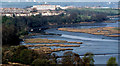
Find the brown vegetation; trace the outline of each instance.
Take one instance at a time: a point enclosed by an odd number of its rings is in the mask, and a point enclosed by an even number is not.
[[[120,37],[120,35],[107,35],[110,37]]]
[[[63,51],[68,50],[74,50],[70,48],[58,48],[54,49],[56,48],[52,49],[48,47],[41,47],[38,49],[32,49],[35,51],[40,52],[41,51],[47,54],[49,54],[53,52]]]
[[[67,42],[69,43],[78,44],[82,44],[82,42]]]
[[[44,39],[37,38],[33,39],[25,39],[25,43],[66,43],[68,41],[58,40],[54,40]]]
[[[120,35],[111,35],[114,34],[120,34],[119,29],[120,28],[112,27],[101,27],[99,28],[93,28],[85,29],[81,29],[67,28],[59,28],[58,30],[64,31],[77,32],[86,33],[98,35],[110,36],[113,37],[114,36],[115,37],[119,37]]]
[[[19,63],[8,62],[8,64],[4,64],[0,65],[1,66],[29,66],[31,65],[27,65]]]
[[[24,45],[27,47],[31,47],[44,46],[53,46],[66,47],[80,47],[80,45],[70,45],[58,44],[38,44],[36,45]]]
[[[69,43],[78,44],[82,44],[82,42],[70,42],[63,40],[56,40],[44,39],[36,38],[34,39],[26,39],[24,40],[26,44],[27,43]]]
[[[52,49],[48,47],[50,46],[54,46],[59,47],[57,46],[62,47],[80,47],[80,45],[72,45],[58,44],[38,44],[34,45],[24,45],[27,47],[41,47],[38,49],[32,49],[38,52],[39,53],[45,53],[49,54],[53,52],[62,51],[68,50],[72,50],[74,49],[68,48],[56,48]],[[64,43],[77,44],[82,44],[82,42],[70,42],[62,40],[54,40],[44,39],[36,38],[34,39],[26,39],[24,40],[26,44],[27,43]],[[46,48],[46,46],[47,46],[47,47]]]

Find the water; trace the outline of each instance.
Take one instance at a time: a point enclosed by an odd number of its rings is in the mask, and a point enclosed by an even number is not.
[[[107,7],[114,8],[118,8],[118,2],[113,2],[110,4],[107,3],[109,2],[48,2],[48,4],[55,5],[68,6],[82,7],[88,6],[91,7],[96,6]],[[1,8],[2,5],[2,8],[9,8],[7,7],[11,8],[9,7],[14,8],[12,7],[17,8],[25,8],[29,6],[37,5],[44,4],[44,2],[39,2],[41,3],[35,2],[4,2],[0,3],[1,6],[0,7]]]
[[[67,51],[71,51],[81,55],[86,53],[87,52],[91,52],[95,54],[110,54],[108,55],[97,55],[94,57],[95,61],[95,64],[106,64],[107,60],[111,57],[116,57],[117,59],[117,63],[118,61],[118,46],[119,48],[118,41],[119,43],[118,38],[119,37],[108,37],[101,35],[95,35],[83,33],[74,32],[60,31],[56,29],[58,28],[51,28],[53,29],[49,29],[45,30],[45,32],[58,34],[62,34],[61,36],[51,35],[44,35],[30,36],[33,38],[44,38],[56,40],[60,40],[73,41],[82,42],[84,43],[79,46],[81,47],[67,47],[68,48],[72,48],[74,50],[67,50]],[[118,27],[119,22],[115,22],[117,23],[102,23],[105,24],[101,26],[101,23],[96,23],[99,25],[95,26],[93,25],[95,24],[91,24],[88,26],[84,26],[68,27],[69,28],[88,28],[92,27],[90,28],[99,27],[109,27],[107,26],[112,27]],[[53,52],[60,56],[63,55],[64,52],[67,52],[65,51],[62,51],[58,52]],[[52,49],[57,48],[61,48],[61,47],[50,47]],[[69,45],[70,44],[64,43],[61,44],[65,44]],[[63,48],[67,48],[66,47],[62,47]],[[77,45],[76,43],[75,45]]]
[[[112,57],[112,56],[117,58],[117,62],[118,60],[118,54],[117,56],[118,50],[118,46],[119,48],[118,41],[119,43],[118,38],[119,37],[108,37],[101,35],[93,35],[84,33],[70,32],[63,31],[59,31],[55,29],[50,29],[46,30],[46,32],[51,33],[62,34],[62,36],[55,36],[49,37],[51,36],[45,37],[41,37],[43,38],[62,40],[72,41],[83,42],[83,44],[79,47],[70,47],[68,48],[72,48],[75,50],[71,51],[79,54],[85,54],[87,52],[91,52],[95,54],[112,54],[110,55],[102,55],[96,56],[94,57],[95,61],[95,64],[106,64],[107,60],[111,57]],[[106,25],[100,27],[106,27],[110,26],[108,27],[114,27],[112,26],[116,27],[118,26],[118,22],[114,23],[105,23]],[[80,27],[84,28],[82,27],[86,28],[84,27],[88,28],[93,27],[97,27],[95,26],[76,26],[76,28],[82,28]],[[56,54],[61,55],[65,52],[59,52]],[[101,26],[96,26],[99,27]]]

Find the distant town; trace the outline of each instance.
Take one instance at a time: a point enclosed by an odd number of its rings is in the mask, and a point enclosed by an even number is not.
[[[77,8],[82,8],[84,7],[80,7],[68,6],[63,7],[59,5],[54,5],[46,4],[42,4],[40,5],[34,5],[28,8],[0,8],[0,16],[7,16],[11,17],[18,16],[34,16],[38,15],[47,16],[54,16],[55,15],[66,14],[64,10],[66,9]],[[83,8],[90,8],[94,9],[99,8],[105,8],[103,9],[111,8],[109,7],[90,7],[86,6]]]

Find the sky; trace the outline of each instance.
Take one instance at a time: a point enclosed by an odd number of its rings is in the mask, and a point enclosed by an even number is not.
[[[120,0],[35,0],[38,2],[116,2],[120,1]],[[33,0],[0,0],[0,2],[33,2]]]

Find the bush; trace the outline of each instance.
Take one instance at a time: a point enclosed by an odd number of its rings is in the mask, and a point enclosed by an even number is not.
[[[116,58],[115,57],[111,57],[107,62],[107,66],[117,66]]]
[[[15,27],[13,20],[12,22],[12,18],[4,17],[2,19],[2,45],[18,45],[20,41],[18,34],[17,36],[17,32],[16,25]]]
[[[12,46],[9,48],[4,48],[2,54],[3,57],[2,58],[3,63],[6,64],[9,62],[21,63],[24,64],[36,66],[40,66],[42,64],[48,64],[46,65],[51,64],[59,64],[58,59],[57,61],[58,56],[56,54],[52,54],[51,56],[51,54],[47,54],[40,52],[34,51],[30,49],[26,48],[28,47],[22,46]],[[83,58],[82,60],[79,56],[79,54],[74,53],[70,51],[67,52],[65,52],[62,58],[61,63],[64,64],[72,64],[70,65],[75,64],[85,64],[83,65],[93,64],[94,60],[93,58],[93,54],[91,53],[86,53]],[[112,63],[110,62],[116,63],[112,61],[115,61],[114,57],[113,60],[109,60],[108,64],[109,63]]]
[[[93,58],[94,54],[89,52],[88,51],[85,55],[84,53],[83,62],[84,65],[90,65],[88,64],[93,65],[94,65],[94,59]]]
[[[58,58],[57,54],[54,53],[51,55],[52,61],[51,60],[52,64],[57,64],[58,63],[57,60],[57,56]]]
[[[10,47],[10,49],[3,51],[3,57],[2,57],[4,62],[2,63],[13,62],[26,64],[29,64],[30,65],[33,61],[39,57],[39,54],[35,52],[32,50],[31,50],[24,46],[17,46],[13,47]]]
[[[50,61],[46,59],[35,59],[32,63],[33,66],[40,66],[42,64],[50,64]]]
[[[74,61],[73,58],[74,53],[70,51],[66,52],[65,52],[63,56],[64,56],[62,59],[62,64],[73,64]]]

